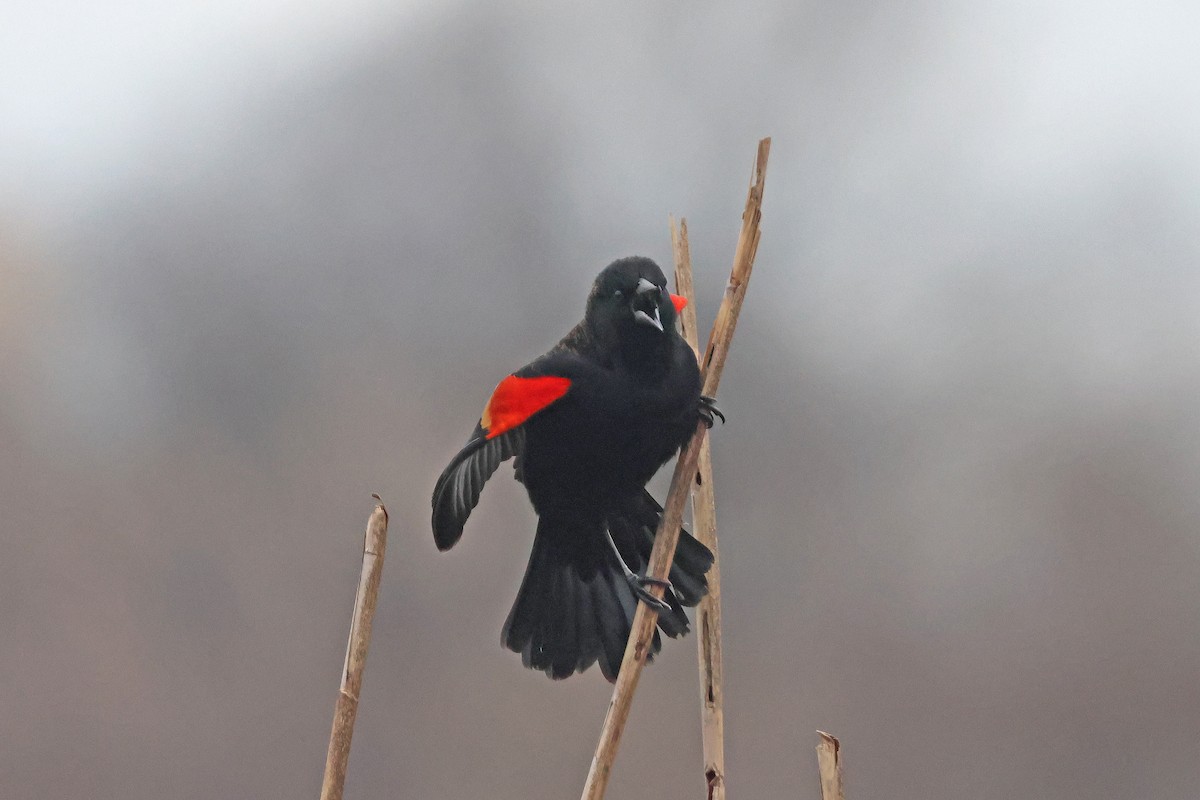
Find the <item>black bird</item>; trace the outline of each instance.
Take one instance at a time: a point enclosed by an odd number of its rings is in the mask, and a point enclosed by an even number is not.
[[[639,596],[659,608],[658,628],[672,638],[688,632],[688,621],[682,606],[695,606],[708,590],[705,575],[714,560],[710,551],[684,530],[661,602],[644,588],[654,581],[644,576],[662,509],[644,485],[688,440],[700,418],[711,426],[716,407],[700,393],[700,377],[695,355],[675,327],[677,313],[687,301],[668,292],[661,268],[647,257],[629,257],[614,262],[598,275],[588,296],[585,317],[553,349],[499,382],[468,442],[441,474],[433,493],[433,534],[440,551],[456,544],[485,483],[503,461],[515,456],[515,476],[525,487],[539,520],[527,571],[501,634],[504,646],[522,655],[523,664],[559,680],[599,662],[604,677],[615,681]],[[651,654],[658,652],[662,642],[656,629]]]

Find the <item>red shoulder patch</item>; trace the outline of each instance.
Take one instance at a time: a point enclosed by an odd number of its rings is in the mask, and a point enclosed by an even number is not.
[[[486,438],[490,439],[524,423],[527,419],[563,396],[572,384],[569,378],[554,376],[524,378],[511,374],[498,384],[481,417],[481,427],[487,431]]]
[[[686,297],[674,294],[670,294],[670,298],[674,306],[677,313],[681,312],[685,308],[688,303]]]

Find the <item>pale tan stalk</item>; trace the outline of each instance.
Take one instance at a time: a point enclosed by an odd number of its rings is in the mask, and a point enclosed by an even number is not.
[[[324,800],[342,800],[350,749],[377,600],[386,546],[388,515],[381,501],[375,508],[368,521],[364,540],[362,566],[339,691],[336,704],[320,798]]]
[[[837,738],[823,731],[817,731],[821,740],[816,749],[820,776],[822,796],[823,800],[844,800],[842,784],[842,771],[840,743]]]
[[[770,143],[770,138],[759,141],[754,174],[747,200],[730,278],[700,366],[702,371],[702,394],[715,397],[743,301],[759,239],[759,225],[765,173]],[[633,696],[652,642],[657,613],[641,601],[637,609],[616,683],[582,795],[585,800],[596,800],[604,796],[621,735],[630,711]],[[666,581],[677,542],[685,503],[695,476],[701,447],[708,432],[703,422],[698,422],[695,434],[679,455],[647,570],[649,576]],[[652,586],[650,590],[658,597],[663,596],[661,587]]]
[[[714,562],[707,575],[708,592],[697,608],[696,619],[702,730],[703,773],[708,800],[725,800],[724,717],[721,624],[721,590],[710,440],[706,436],[700,450],[692,495],[693,533],[698,540],[713,552]],[[673,218],[670,222],[677,292],[688,300],[681,314],[682,332],[699,359],[698,330],[691,262],[686,219],[681,219],[677,228]]]

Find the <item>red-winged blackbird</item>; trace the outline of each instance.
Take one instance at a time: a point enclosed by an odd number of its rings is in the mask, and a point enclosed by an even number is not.
[[[650,258],[628,257],[610,264],[596,279],[587,300],[585,317],[552,350],[500,381],[470,439],[442,473],[433,492],[433,533],[440,551],[455,545],[485,483],[504,460],[515,456],[515,477],[524,485],[539,519],[528,568],[502,632],[503,645],[522,655],[523,664],[558,679],[584,670],[597,661],[606,679],[615,681],[639,596],[659,607],[658,627],[671,638],[687,633],[688,621],[682,606],[695,606],[707,591],[706,573],[713,560],[710,550],[682,531],[663,602],[646,591],[644,572],[662,509],[644,487],[649,478],[686,443],[701,417],[711,424],[715,408],[701,393],[696,356],[675,328],[676,315],[687,301],[668,292],[662,271]],[[659,651],[662,642],[656,629],[651,654]]]

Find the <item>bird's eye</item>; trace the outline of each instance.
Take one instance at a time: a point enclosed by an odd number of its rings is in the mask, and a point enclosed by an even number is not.
[[[612,296],[617,299],[623,298],[624,294],[621,290],[620,290],[615,290]]]

